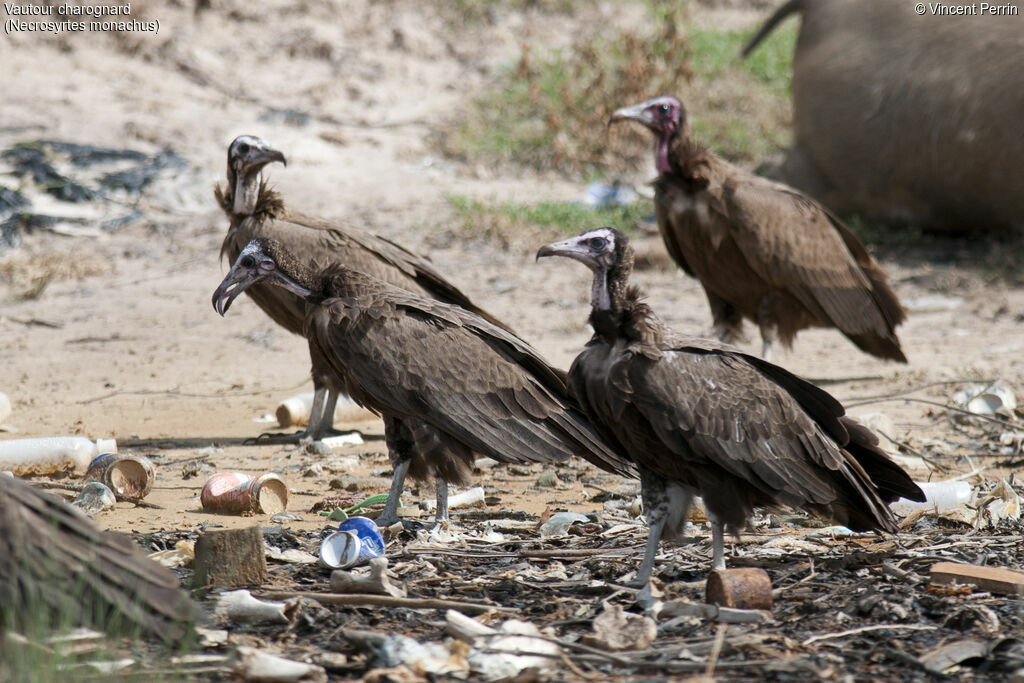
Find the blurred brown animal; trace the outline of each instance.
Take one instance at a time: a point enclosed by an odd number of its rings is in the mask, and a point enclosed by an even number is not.
[[[1024,110],[1024,15],[947,16],[934,13],[937,3],[924,2],[924,15],[915,14],[915,2],[891,0],[791,0],[778,9],[742,52],[747,56],[785,17],[799,12],[802,22],[794,55],[793,80],[795,144],[781,170],[781,179],[811,194],[839,213],[856,213],[896,222],[913,222],[923,226],[958,233],[1024,229],[1024,137],[1019,129]]]

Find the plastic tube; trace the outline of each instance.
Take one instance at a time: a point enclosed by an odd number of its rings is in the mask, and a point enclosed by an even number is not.
[[[293,396],[281,402],[276,409],[275,413],[280,427],[301,426],[308,424],[313,401],[314,394],[310,392]],[[343,424],[365,420],[374,417],[373,413],[360,406],[347,396],[339,396],[335,407],[334,424]]]
[[[892,504],[890,508],[895,514],[906,516],[921,510],[928,511],[940,514],[950,511],[970,501],[973,492],[970,484],[965,481],[948,480],[935,482],[916,482],[926,496],[926,502],[921,503],[902,498]]]
[[[0,392],[0,423],[5,419],[11,414],[12,410],[10,401],[4,393]]]
[[[99,439],[94,443],[85,437],[77,436],[20,439],[0,441],[0,470],[10,471],[19,476],[38,474],[49,474],[60,471],[72,471],[78,474],[84,474],[92,460],[101,453],[116,452],[117,448],[115,439]]]

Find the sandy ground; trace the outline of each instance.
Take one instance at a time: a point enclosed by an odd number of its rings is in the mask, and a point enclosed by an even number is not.
[[[148,499],[163,509],[137,508],[125,502],[95,518],[102,527],[139,532],[253,521],[201,513],[197,495],[206,476],[216,470],[282,470],[292,489],[290,509],[302,515],[300,529],[324,524],[309,508],[327,493],[331,475],[301,476],[319,458],[288,447],[241,445],[268,426],[254,421],[288,395],[311,390],[305,342],[280,330],[243,297],[222,320],[211,308],[210,295],[226,271],[217,254],[227,224],[213,202],[212,185],[223,178],[225,147],[239,133],[259,134],[287,153],[289,166],[270,170],[272,181],[292,206],[379,232],[424,253],[479,303],[512,325],[556,363],[566,368],[587,338],[588,273],[576,264],[532,261],[538,244],[513,236],[505,248],[492,241],[465,238],[453,231],[446,194],[519,201],[578,197],[584,185],[564,178],[472,167],[439,158],[426,136],[518,54],[521,41],[564,42],[568,20],[513,11],[467,30],[413,2],[261,2],[259,11],[242,2],[213,0],[212,7],[197,13],[177,3],[132,2],[133,17],[160,19],[159,34],[6,35],[0,41],[4,98],[0,149],[25,140],[52,139],[155,153],[168,147],[188,161],[184,169],[163,175],[134,203],[142,218],[119,230],[72,237],[37,230],[0,259],[0,390],[14,403],[5,438],[76,434],[117,439],[123,451],[150,455],[158,465],[158,483]],[[828,385],[843,401],[904,391],[930,383],[1004,378],[1012,387],[1024,387],[1024,288],[999,280],[973,261],[971,244],[888,252],[880,259],[911,316],[899,331],[910,365],[892,366],[861,353],[834,331],[802,332],[794,348],[774,360],[809,378],[862,378]],[[711,318],[698,284],[670,266],[636,273],[655,310],[677,330],[707,331]],[[478,480],[508,508],[594,510],[593,491],[576,481],[559,490],[532,488],[539,468],[515,474],[485,473]],[[958,443],[947,421],[923,404],[886,402],[858,410],[882,410],[894,420],[896,435],[918,445],[937,439]],[[386,491],[389,472],[382,440],[338,450],[338,455],[359,455],[355,470],[341,474],[358,495]],[[935,385],[913,395],[945,402],[960,385]],[[725,8],[730,25],[757,22],[759,14]],[[123,214],[127,207],[107,203],[92,208],[101,220]],[[183,479],[184,463],[208,455],[196,477]],[[80,206],[63,207],[33,195],[48,211],[85,212]],[[295,110],[310,115],[301,126],[273,110]],[[41,276],[52,278],[38,296],[23,298]],[[608,6],[594,10],[593,21],[613,21]],[[369,435],[381,433],[378,421],[355,424]],[[946,452],[950,464],[966,469],[955,457],[966,445]],[[18,188],[14,180],[0,162],[0,181]],[[761,348],[754,329],[749,328],[751,351]],[[426,489],[413,491],[413,499],[432,497]],[[658,252],[656,239],[640,246]]]

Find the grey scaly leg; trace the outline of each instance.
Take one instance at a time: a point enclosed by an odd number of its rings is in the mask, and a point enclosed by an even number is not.
[[[319,432],[311,434],[315,440],[321,440],[324,434],[330,434],[333,430],[333,424],[336,405],[339,397],[338,392],[334,391],[327,392],[327,399],[323,406],[322,417],[319,427]]]
[[[315,386],[315,390],[309,418],[305,432],[305,435],[311,437],[316,441],[320,441],[322,434],[323,411],[324,405],[324,398],[327,391],[326,387],[321,386]]]
[[[712,545],[713,549],[712,566],[712,570],[724,570],[726,567],[724,553],[724,524],[716,518],[708,511],[707,516],[711,526],[712,532]]]
[[[397,511],[400,497],[403,491],[405,477],[410,465],[411,460],[407,458],[403,458],[398,461],[394,468],[393,478],[385,508],[376,521],[377,527],[387,527],[399,521]]]
[[[762,350],[762,359],[768,362],[771,362],[772,348],[772,341],[768,339],[763,339]]]
[[[435,526],[449,522],[448,491],[448,483],[440,478],[436,478],[436,503]]]
[[[661,518],[656,521],[652,520],[648,514],[649,534],[645,551],[645,555],[641,565],[637,572],[636,578],[629,583],[641,587],[647,583],[652,575],[654,562],[660,540],[665,523],[665,519]]]

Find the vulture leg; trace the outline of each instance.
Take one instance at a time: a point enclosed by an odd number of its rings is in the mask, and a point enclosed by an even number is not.
[[[644,468],[640,468],[642,497],[645,517],[649,528],[649,535],[644,558],[633,584],[641,586],[646,584],[651,575],[659,541],[664,536],[668,538],[679,538],[685,528],[689,510],[692,500],[693,494],[674,482],[668,482],[663,478]]]
[[[776,321],[777,297],[773,292],[763,297],[758,305],[757,321],[762,339],[762,358],[770,363],[773,344],[778,338],[778,325]]]
[[[400,458],[394,468],[393,477],[387,501],[384,510],[376,520],[377,527],[387,527],[399,521],[397,513],[400,497],[403,491],[406,474],[410,466],[411,462],[411,458]],[[447,508],[447,496],[444,501]]]
[[[733,306],[715,294],[705,289],[706,294],[713,317],[713,333],[716,338],[725,343],[734,344],[743,341],[744,337],[742,333],[743,318],[741,313]]]
[[[435,525],[440,525],[449,521],[448,492],[448,484],[443,478],[436,478],[436,502]]]
[[[712,570],[724,570],[726,567],[724,553],[724,523],[717,518],[710,510],[707,510],[707,516],[711,526],[712,532],[712,546],[713,550],[712,565]]]
[[[299,444],[305,439],[311,437],[318,442],[322,438],[324,430],[321,425],[323,420],[324,408],[324,397],[327,392],[325,387],[316,385],[308,423],[305,430],[287,434],[264,433],[253,439],[248,439],[243,443],[247,445],[256,444]]]
[[[332,435],[334,431],[333,426],[334,416],[339,395],[337,391],[330,391],[327,396],[319,429],[319,433],[313,433],[314,440],[320,440],[325,434]]]

